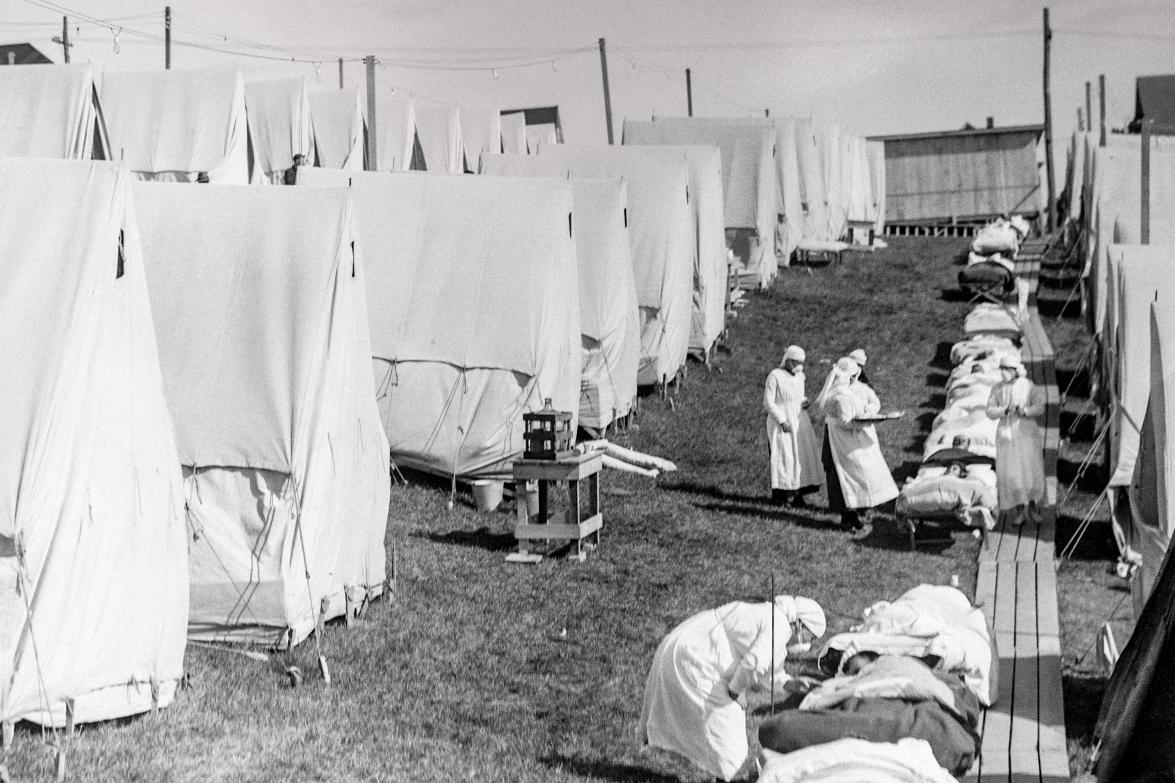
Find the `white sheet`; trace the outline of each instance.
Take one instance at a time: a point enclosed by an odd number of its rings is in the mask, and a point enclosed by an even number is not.
[[[326,91],[316,91],[309,93],[309,103],[318,158],[317,165],[322,167],[355,171],[364,169],[364,117],[357,87]]]
[[[96,110],[96,93],[92,68],[89,64],[69,65],[38,64],[0,70],[0,114],[5,118],[0,124],[0,155],[10,157],[39,157],[77,159],[91,159],[94,125],[98,114]]]
[[[249,131],[252,143],[254,172],[253,181],[281,185],[283,172],[290,167],[296,154],[306,155],[308,163],[313,163],[313,131],[308,97],[304,78],[247,83],[244,88]]]

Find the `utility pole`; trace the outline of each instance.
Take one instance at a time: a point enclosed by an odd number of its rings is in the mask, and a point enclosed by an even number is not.
[[[598,41],[601,65],[605,111],[607,127],[607,137],[609,146],[614,144],[614,139],[612,117],[612,111],[607,66],[605,42],[605,38],[601,37]]]
[[[768,108],[764,109],[765,115],[765,117],[769,118],[770,116],[770,110],[771,109]]]
[[[1105,78],[1104,74],[1099,74],[1099,102],[1100,124],[1100,133],[1099,146],[1106,147],[1106,126],[1105,122],[1106,106]]]
[[[376,91],[375,84],[375,56],[368,55],[364,58],[366,73],[368,128],[366,143],[368,170],[374,171],[378,170],[377,159]]]
[[[692,98],[691,68],[686,68],[685,71],[687,98],[687,116],[693,117]]]
[[[344,64],[343,59],[341,56],[338,60],[338,71],[339,89],[344,89]]]
[[[70,54],[69,50],[72,44],[69,42],[68,31],[68,17],[63,16],[62,31],[61,36],[55,36],[51,39],[53,43],[61,44],[63,48],[63,60],[66,64],[70,63]]]
[[[1086,130],[1092,130],[1093,123],[1092,122],[1091,86],[1091,81],[1085,81],[1085,106]]]
[[[1055,227],[1055,181],[1052,144],[1052,124],[1050,82],[1050,63],[1051,29],[1049,23],[1049,7],[1043,7],[1043,82],[1045,152],[1046,160],[1047,190],[1047,231],[1051,234]]]
[[[1140,243],[1144,245],[1149,244],[1150,234],[1150,169],[1151,136],[1154,118],[1144,118],[1141,127],[1141,180],[1140,223]]]
[[[172,29],[171,10],[171,6],[165,6],[165,69],[170,69],[171,63],[171,35]]]

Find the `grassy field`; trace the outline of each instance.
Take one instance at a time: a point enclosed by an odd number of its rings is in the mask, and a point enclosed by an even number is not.
[[[885,513],[856,537],[837,531],[820,493],[811,512],[784,511],[770,505],[761,395],[765,377],[792,341],[808,350],[808,395],[815,396],[831,361],[858,346],[870,353],[870,377],[886,408],[905,408],[907,417],[880,427],[885,454],[899,481],[914,471],[930,421],[943,405],[947,348],[961,336],[966,304],[953,295],[956,257],[965,240],[903,239],[875,254],[850,254],[839,266],[785,270],[771,292],[755,295],[732,324],[728,352],[719,352],[711,370],[694,363],[673,408],[654,397],[643,398],[639,431],[620,438],[627,445],[674,459],[680,469],[655,481],[611,472],[604,477],[605,525],[600,546],[583,564],[550,557],[534,567],[504,563],[513,543],[509,510],[480,515],[465,498],[450,512],[442,487],[422,479],[394,488],[387,540],[395,543],[399,568],[395,597],[377,604],[355,626],[330,625],[321,641],[335,682],[327,688],[317,674],[315,645],[308,641],[288,656],[308,674],[303,686],[291,689],[283,672],[286,655],[261,663],[224,650],[188,649],[189,684],[172,707],[151,716],[83,728],[63,744],[73,780],[328,781],[702,781],[707,777],[672,755],[640,750],[633,739],[647,669],[657,642],[679,620],[732,599],[765,596],[772,572],[779,592],[809,595],[829,610],[830,631],[845,630],[864,607],[922,582],[945,583],[955,573],[969,593],[974,587],[976,541],[959,529],[952,542],[913,551]],[[52,779],[51,734],[21,725],[10,767],[16,780]],[[767,705],[752,702],[751,740]]]

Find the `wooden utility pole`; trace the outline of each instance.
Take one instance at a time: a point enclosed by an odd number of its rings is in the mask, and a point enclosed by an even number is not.
[[[1049,23],[1049,7],[1043,7],[1043,82],[1045,152],[1046,160],[1047,192],[1047,232],[1052,233],[1055,228],[1055,180],[1052,144],[1052,123],[1050,81],[1050,63],[1051,29]]]
[[[339,89],[344,89],[344,64],[343,59],[341,56],[338,60],[338,71]]]
[[[1086,130],[1092,130],[1093,123],[1092,122],[1091,86],[1091,81],[1085,81],[1085,106]]]
[[[1144,245],[1149,244],[1150,232],[1150,156],[1151,144],[1150,139],[1154,122],[1152,118],[1144,118],[1141,127],[1141,190],[1140,213],[1140,243]]]
[[[364,59],[366,71],[367,103],[367,132],[366,145],[367,169],[373,171],[378,170],[377,157],[377,143],[376,97],[375,78],[375,56],[368,55]]]
[[[1100,125],[1100,131],[1099,146],[1106,147],[1106,126],[1105,122],[1106,106],[1105,78],[1104,74],[1099,74],[1099,103]]]
[[[171,61],[171,35],[172,29],[171,10],[170,6],[165,6],[165,69],[170,69]]]
[[[63,54],[65,63],[70,63],[70,45],[68,31],[68,17],[63,16],[62,37]]]
[[[767,108],[763,111],[765,112],[765,117],[769,118],[770,116],[770,110],[771,109]]]
[[[605,38],[601,37],[598,41],[601,65],[605,110],[607,129],[607,137],[609,146],[614,144],[614,140],[610,94],[606,55]]]
[[[692,117],[693,115],[692,100],[692,92],[691,69],[686,67],[685,72],[686,83],[687,101],[687,116]]]

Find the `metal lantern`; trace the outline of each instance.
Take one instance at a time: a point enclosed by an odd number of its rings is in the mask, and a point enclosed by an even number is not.
[[[556,460],[573,455],[574,436],[571,430],[572,413],[554,410],[551,398],[545,398],[543,410],[523,414],[524,428],[524,459]]]

